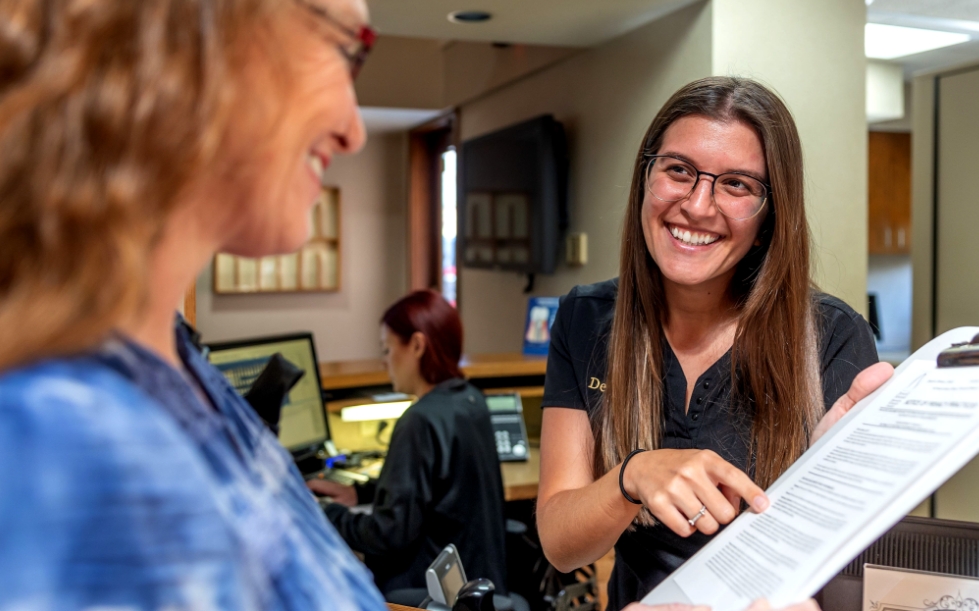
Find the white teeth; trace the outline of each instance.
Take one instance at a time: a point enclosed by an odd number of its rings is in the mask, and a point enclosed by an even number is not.
[[[669,229],[673,237],[684,243],[692,245],[703,245],[710,244],[717,241],[718,237],[716,236],[694,232],[693,233],[688,230],[681,230],[672,225]]]
[[[318,156],[310,154],[307,158],[307,162],[310,167],[317,177],[318,177],[322,180],[324,169],[322,160]]]

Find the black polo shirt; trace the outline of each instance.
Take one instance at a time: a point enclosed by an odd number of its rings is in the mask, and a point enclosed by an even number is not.
[[[544,406],[582,409],[593,415],[605,391],[608,342],[614,310],[618,279],[576,287],[562,299],[552,330],[545,383]],[[749,462],[751,416],[731,405],[731,357],[730,350],[701,375],[692,394],[689,411],[685,411],[686,379],[672,348],[664,341],[664,434],[661,447],[672,449],[708,449],[749,474],[753,469]],[[609,584],[609,610],[614,611],[641,598],[708,542],[712,538],[698,532],[688,538],[681,538],[662,524],[624,532],[616,544],[615,566]],[[817,297],[821,371],[824,404],[828,410],[847,390],[858,372],[879,360],[869,326],[863,318],[838,298],[819,293]]]

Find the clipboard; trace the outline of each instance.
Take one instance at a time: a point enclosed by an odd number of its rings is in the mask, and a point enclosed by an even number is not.
[[[966,342],[953,343],[950,347],[940,352],[937,358],[937,368],[962,367],[979,366],[979,334],[976,334],[972,339]]]

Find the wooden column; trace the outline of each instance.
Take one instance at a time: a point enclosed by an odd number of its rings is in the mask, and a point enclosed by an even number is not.
[[[409,135],[409,206],[408,211],[409,291],[430,288],[439,289],[441,281],[441,155],[455,140],[455,114],[450,114],[434,120],[411,131]]]

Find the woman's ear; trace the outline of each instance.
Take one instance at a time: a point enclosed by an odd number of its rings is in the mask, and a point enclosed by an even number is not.
[[[422,332],[417,331],[411,335],[409,342],[409,348],[412,355],[419,360],[427,348],[427,338]]]

